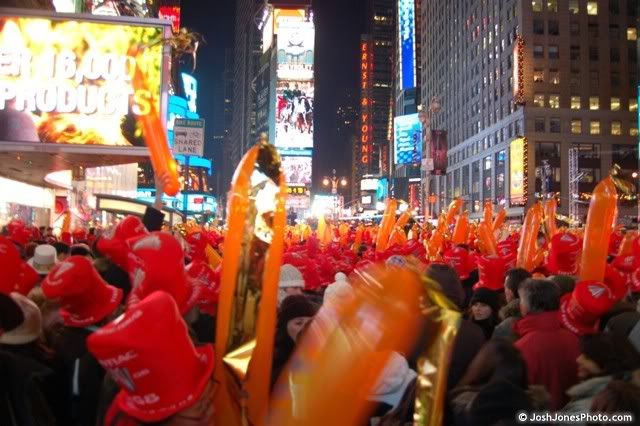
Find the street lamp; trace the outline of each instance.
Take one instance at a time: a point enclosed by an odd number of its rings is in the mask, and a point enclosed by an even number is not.
[[[338,191],[338,187],[346,187],[348,183],[347,178],[343,177],[338,177],[336,174],[336,169],[332,169],[332,176],[325,176],[322,181],[323,186],[327,187],[331,186],[331,192],[334,196],[334,216],[337,218],[339,214],[338,213],[339,208]]]
[[[423,134],[424,145],[423,160],[421,169],[424,171],[423,190],[425,200],[430,192],[430,175],[433,168],[433,160],[431,157],[431,125],[434,114],[438,113],[441,109],[441,104],[440,99],[436,96],[432,97],[427,111],[421,110],[419,113],[419,118],[424,127],[424,136]],[[425,218],[429,217],[429,203],[424,202],[424,214]]]

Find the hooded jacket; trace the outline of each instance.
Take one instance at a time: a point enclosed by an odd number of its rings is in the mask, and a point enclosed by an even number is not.
[[[577,382],[577,369],[576,360],[580,353],[578,337],[569,331],[562,327],[558,311],[553,311],[526,315],[515,324],[514,330],[520,338],[515,342],[515,346],[520,350],[527,365],[529,384],[545,385],[551,397],[551,410],[559,410],[567,401],[566,391]]]
[[[605,388],[612,379],[612,376],[609,375],[605,376],[601,376],[588,379],[573,386],[567,390],[567,394],[571,399],[569,403],[562,409],[562,412],[573,413],[577,414],[589,412],[594,398],[599,393]]]

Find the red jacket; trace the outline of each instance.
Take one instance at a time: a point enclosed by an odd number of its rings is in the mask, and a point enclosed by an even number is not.
[[[530,314],[519,320],[514,327],[515,332],[520,338],[515,342],[515,346],[520,350],[527,365],[529,384],[544,385],[550,394],[551,398],[551,410],[560,410],[567,401],[566,390],[578,382],[576,358],[580,355],[579,340],[574,334],[562,327],[558,311]]]

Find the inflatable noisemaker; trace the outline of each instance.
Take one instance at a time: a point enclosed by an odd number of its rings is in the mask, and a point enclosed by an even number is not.
[[[538,254],[537,239],[543,215],[542,207],[540,203],[536,203],[527,212],[524,223],[522,226],[518,250],[516,265],[531,272],[535,267],[536,257]]]
[[[504,281],[505,275],[508,269],[508,260],[497,255],[482,255],[477,257],[478,270],[479,274],[479,280],[473,287],[474,290],[481,288],[486,288],[493,291],[500,291],[504,289]]]
[[[154,170],[155,175],[164,179],[163,186],[163,191],[170,196],[174,196],[178,193],[180,186],[178,175],[178,166],[170,151],[166,132],[158,111],[155,100],[149,103],[149,110],[147,114],[138,116],[138,121],[143,130],[145,143],[149,150],[151,162]],[[136,61],[132,83],[134,91],[144,91],[148,90],[147,83],[140,67],[141,56],[138,49],[132,48],[129,56],[134,57]]]
[[[497,244],[497,255],[503,258],[507,263],[507,269],[515,268],[517,256],[517,243],[509,240],[504,240]]]
[[[446,219],[444,216],[441,216],[436,227],[433,231],[428,243],[426,243],[429,260],[433,260],[437,257],[440,250],[443,244],[444,240],[444,235],[447,225]]]
[[[411,218],[410,208],[408,208],[408,209],[401,213],[398,219],[395,224],[394,228],[399,228],[403,229],[407,223],[408,223]]]
[[[582,255],[580,269],[580,279],[583,281],[596,281],[601,282],[604,278],[610,238],[612,233],[616,218],[616,213],[617,195],[616,188],[612,179],[609,177],[600,182],[593,191],[587,218],[584,234]]]
[[[448,264],[457,272],[460,279],[463,280],[467,279],[473,269],[473,265],[469,253],[465,248],[461,247],[453,247],[443,253],[443,261]]]
[[[392,232],[390,237],[389,238],[389,242],[388,247],[392,247],[395,245],[404,245],[407,241],[407,237],[404,231],[401,227],[396,227]]]
[[[280,158],[275,148],[262,139],[260,143],[250,149],[241,160],[235,171],[227,205],[228,228],[225,243],[216,329],[216,364],[215,379],[218,385],[215,396],[215,424],[235,426],[243,424],[263,425],[268,405],[273,345],[276,322],[277,291],[284,244],[286,185],[281,169]]]
[[[492,227],[494,232],[498,231],[501,228],[505,221],[506,217],[506,210],[503,208],[501,208],[496,215],[495,219],[494,219]]]
[[[554,197],[545,201],[544,206],[544,215],[546,235],[548,240],[551,240],[556,233],[558,232],[556,223],[557,201]]]
[[[385,251],[388,245],[390,235],[394,225],[395,221],[395,217],[397,205],[397,201],[392,198],[388,199],[386,208],[376,238],[376,251],[381,252]]]
[[[451,240],[453,244],[466,244],[469,231],[469,225],[468,212],[464,212],[458,216],[454,229]]]
[[[451,202],[447,211],[446,216],[445,222],[447,226],[454,224],[455,217],[463,206],[464,202],[463,198],[457,198]]]
[[[339,241],[341,246],[346,246],[348,242],[349,236],[349,231],[350,231],[349,227],[350,226],[345,223],[341,223],[338,228],[338,232],[340,237]]]
[[[625,234],[619,247],[617,254],[619,256],[625,256],[633,254],[634,250],[634,241],[638,238],[638,233],[634,231],[629,231],[625,233]]]
[[[581,240],[575,235],[566,232],[555,234],[551,239],[546,269],[554,275],[576,275],[578,271],[580,253],[582,246]]]
[[[352,246],[352,252],[357,253],[360,248],[362,241],[364,230],[365,230],[363,225],[359,225],[356,229],[355,233],[354,242]]]
[[[485,201],[484,203],[483,216],[483,221],[487,224],[492,224],[493,220],[493,206],[491,201]]]
[[[483,222],[478,225],[477,232],[478,239],[482,248],[482,253],[488,255],[493,255],[497,254],[497,245],[494,234],[489,223]]]

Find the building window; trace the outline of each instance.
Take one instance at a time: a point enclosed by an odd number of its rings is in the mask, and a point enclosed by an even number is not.
[[[539,35],[544,34],[544,21],[541,19],[534,19],[533,22],[533,33]]]
[[[616,15],[619,14],[619,1],[617,0],[610,0],[609,3],[609,11],[612,15]]]
[[[620,53],[619,49],[615,47],[611,47],[610,52],[610,61],[613,63],[619,63],[620,61]]]
[[[569,0],[569,12],[572,14],[578,14],[579,12],[579,0]]]
[[[600,128],[601,130],[600,121],[601,120],[591,120],[590,123],[590,134],[593,135],[598,135],[601,133]]]
[[[534,124],[534,128],[535,132],[544,132],[546,131],[545,124],[545,118],[543,117],[535,117]]]
[[[636,136],[637,138],[638,134],[638,128],[636,127],[630,127],[630,136]]]
[[[540,45],[534,45],[533,52],[534,58],[544,58],[544,47]]]
[[[557,12],[557,0],[547,0],[547,10],[550,12]]]
[[[591,96],[589,99],[589,109],[592,110],[599,110],[599,97],[597,96]]]
[[[620,109],[620,98],[616,97],[612,97],[610,103],[610,109],[613,111],[619,111]]]
[[[591,38],[597,38],[599,35],[598,28],[598,24],[596,23],[589,23],[588,26],[588,33]]]
[[[599,72],[597,71],[590,71],[590,84],[592,88],[598,88],[599,86]]]
[[[637,111],[638,105],[637,99],[634,98],[629,100],[629,111],[633,112]]]
[[[571,96],[571,109],[578,110],[581,108],[581,97],[579,96]]]
[[[582,123],[581,119],[572,119],[571,122],[571,133],[574,134],[581,134],[582,132]]]
[[[574,45],[570,46],[570,59],[573,60],[580,60],[580,46],[579,46]]]
[[[612,121],[611,124],[611,135],[615,135],[618,136],[622,134],[622,125],[620,121]]]
[[[619,87],[620,85],[620,76],[618,72],[612,71],[610,74],[610,78],[611,86],[615,88]]]
[[[532,10],[535,12],[541,12],[543,8],[543,0],[532,0],[531,5],[532,3]]]
[[[617,24],[610,24],[609,27],[609,35],[610,39],[615,40],[619,39],[619,28]]]
[[[559,35],[559,25],[558,20],[549,20],[548,23],[548,34],[556,36]]]
[[[573,21],[571,22],[570,23],[570,34],[573,36],[578,36],[580,33],[580,27],[579,22],[575,22]]]
[[[598,13],[598,2],[596,1],[588,1],[587,4],[587,11],[588,15],[597,15]]]
[[[544,94],[534,94],[534,106],[539,107],[544,107],[545,99],[545,98]]]
[[[549,97],[549,107],[553,109],[559,109],[560,107],[560,95],[558,94],[550,94]]]
[[[548,48],[548,55],[549,59],[559,59],[559,49],[557,45],[549,45]]]
[[[534,82],[537,83],[543,83],[544,81],[544,70],[542,69],[534,69],[533,76]]]
[[[580,74],[580,70],[576,69],[571,69],[570,78],[570,86],[573,88],[579,88],[581,84]]]
[[[589,51],[589,60],[592,61],[598,61],[599,59],[598,50],[597,46],[590,46]]]
[[[551,84],[558,85],[560,84],[560,75],[558,70],[556,69],[550,69],[549,72],[549,79]]]
[[[637,29],[634,27],[628,27],[627,32],[627,40],[630,41],[637,41]]]
[[[561,131],[561,122],[560,118],[556,117],[552,117],[549,121],[549,131],[552,133],[560,133]]]

